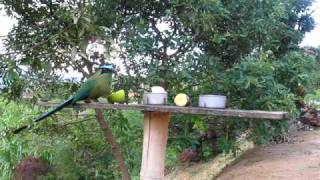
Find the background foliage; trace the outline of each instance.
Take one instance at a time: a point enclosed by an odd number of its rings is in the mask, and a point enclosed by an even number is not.
[[[61,72],[79,71],[83,76],[81,82],[93,73],[99,63],[110,62],[121,64],[123,69],[116,78],[116,88],[122,88],[129,92],[135,92],[137,96],[129,101],[139,102],[143,92],[153,85],[162,85],[168,90],[171,101],[176,93],[184,92],[191,96],[191,105],[197,106],[198,95],[209,93],[228,95],[228,108],[288,111],[293,117],[297,115],[304,99],[313,100],[319,98],[319,49],[300,49],[299,45],[305,33],[313,29],[315,25],[309,9],[312,0],[227,0],[171,0],[151,1],[131,0],[28,0],[26,1],[1,1],[3,9],[18,21],[6,39],[6,53],[0,55],[0,74],[3,84],[0,108],[1,124],[0,129],[4,132],[35,117],[41,111],[35,106],[20,99],[24,90],[28,89],[33,92],[35,102],[38,98],[59,101],[66,98],[78,88],[78,82],[62,80]],[[29,155],[39,156],[50,164],[50,172],[47,179],[76,179],[83,178],[110,179],[119,178],[119,174],[109,146],[105,146],[101,133],[96,123],[92,119],[92,112],[86,111],[85,117],[75,117],[71,111],[63,111],[64,117],[55,116],[32,131],[18,136],[4,134],[0,147],[0,165],[3,170],[1,180],[13,177],[15,166],[25,157]],[[205,159],[223,151],[227,152],[236,150],[236,139],[245,133],[257,143],[265,143],[282,138],[288,131],[287,122],[256,121],[249,119],[243,119],[176,115],[171,118],[169,143],[167,157],[167,168],[173,167],[177,162],[179,154],[185,149],[192,149]],[[138,178],[141,152],[141,114],[137,112],[126,112],[106,111],[105,116],[120,144],[131,174],[134,178]],[[89,49],[92,44],[100,44],[100,50]],[[15,100],[5,105],[7,100]]]

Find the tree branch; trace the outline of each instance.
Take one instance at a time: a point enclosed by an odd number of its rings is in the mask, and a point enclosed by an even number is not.
[[[102,112],[103,111],[99,109],[95,109],[96,115],[97,120],[104,134],[106,143],[110,144],[112,147],[113,152],[116,160],[117,161],[122,175],[122,179],[125,180],[130,180],[131,178],[130,176],[127,168],[122,155],[121,152],[119,144],[116,141],[112,134],[111,130],[108,126],[104,119]]]
[[[57,33],[53,35],[42,41],[32,45],[32,46],[21,50],[17,52],[10,52],[2,54],[0,54],[0,56],[10,55],[20,53],[20,54],[23,53],[30,51],[31,51],[36,48],[51,41],[53,39],[57,37],[63,33],[68,29],[72,26],[71,25],[63,29]]]
[[[163,46],[158,49],[157,55],[160,61],[161,60],[167,60],[168,58],[167,54],[168,42],[169,40],[166,38],[162,37],[160,30],[156,27],[156,21],[152,20],[151,25],[151,27],[156,34],[156,37],[162,42]],[[161,50],[162,48],[162,52]]]
[[[169,59],[173,58],[177,58],[182,54],[183,54],[192,47],[192,43],[190,43],[186,45],[181,45],[177,50],[176,52],[170,55],[169,54]]]

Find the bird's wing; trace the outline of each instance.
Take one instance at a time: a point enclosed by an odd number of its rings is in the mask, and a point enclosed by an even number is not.
[[[89,97],[90,94],[94,88],[97,82],[96,78],[89,78],[88,80],[81,85],[79,89],[75,94],[73,97],[73,103],[77,102],[78,101],[83,100]]]

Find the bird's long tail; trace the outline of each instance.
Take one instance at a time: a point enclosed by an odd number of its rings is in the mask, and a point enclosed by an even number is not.
[[[38,122],[41,121],[55,113],[65,107],[72,104],[73,102],[73,97],[70,98],[64,102],[60,104],[53,109],[49,111],[44,113],[35,119],[34,122]],[[23,126],[14,130],[13,133],[16,134],[25,129],[29,127],[30,126],[27,125]]]
[[[45,119],[46,118],[50,116],[63,108],[71,104],[72,104],[73,100],[73,96],[72,98],[70,98],[64,102],[60,104],[53,109],[49,111],[44,113],[40,116],[35,119],[34,122],[38,122]]]

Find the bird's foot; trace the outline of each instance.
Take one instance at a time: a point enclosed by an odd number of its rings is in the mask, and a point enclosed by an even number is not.
[[[92,101],[92,99],[85,99],[84,102],[87,103],[91,103]]]

